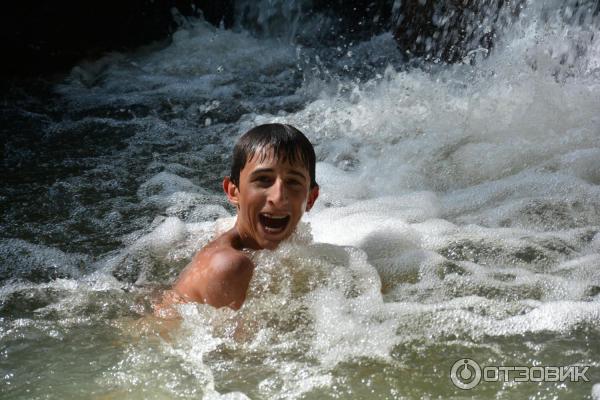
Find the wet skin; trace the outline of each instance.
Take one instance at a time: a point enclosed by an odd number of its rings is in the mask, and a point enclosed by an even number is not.
[[[242,250],[274,249],[293,233],[304,212],[310,210],[318,196],[318,186],[310,187],[311,180],[308,170],[299,162],[291,164],[286,160],[274,157],[271,150],[264,158],[257,153],[249,160],[240,172],[239,185],[235,185],[227,176],[223,182],[223,187],[229,201],[237,208],[238,214],[234,227],[211,242],[196,254],[191,262],[183,271],[159,309],[165,310],[169,304],[184,302],[199,302],[218,307],[226,306],[238,310],[244,302],[254,267],[253,263]]]

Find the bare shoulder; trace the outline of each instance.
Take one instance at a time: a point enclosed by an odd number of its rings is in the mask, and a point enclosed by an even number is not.
[[[255,267],[250,258],[240,251],[232,248],[218,248],[209,255],[207,260],[208,266],[211,270],[211,273],[224,277],[234,274],[243,273],[249,269],[251,270]]]
[[[230,246],[207,246],[199,252],[181,274],[173,288],[186,301],[200,302],[212,305],[216,307],[227,306],[236,309],[241,307],[254,269],[254,264],[244,253],[231,247]]]

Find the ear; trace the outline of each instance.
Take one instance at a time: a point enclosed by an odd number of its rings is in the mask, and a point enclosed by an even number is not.
[[[316,185],[311,189],[310,189],[307,201],[306,209],[307,213],[313,206],[319,194],[319,187],[320,186]]]
[[[230,178],[231,177],[225,177],[223,180],[223,189],[230,203],[236,207],[236,209],[239,205],[239,191],[237,187]]]

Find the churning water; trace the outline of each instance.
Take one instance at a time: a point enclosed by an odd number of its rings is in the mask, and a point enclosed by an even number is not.
[[[600,336],[600,38],[598,1],[525,1],[518,19],[497,29],[493,50],[473,49],[461,64],[445,65],[433,55],[428,62],[404,62],[391,33],[324,46],[311,34],[333,22],[315,15],[303,19],[302,1],[238,2],[245,15],[263,26],[253,35],[241,22],[235,31],[220,30],[200,21],[187,21],[169,43],[80,65],[44,96],[22,97],[10,105],[12,136],[5,142],[0,253],[0,391],[3,399],[171,399],[175,398],[236,399],[600,398]],[[181,306],[182,321],[161,321],[150,317],[152,301],[167,287],[199,248],[232,223],[233,214],[219,188],[235,138],[252,126],[267,122],[286,122],[301,128],[316,146],[321,197],[293,238],[275,251],[257,251],[253,257],[257,266],[244,307],[237,312],[192,304]],[[471,358],[482,365],[527,366],[589,366],[587,382],[484,382],[468,392],[452,385],[450,367],[460,358]]]

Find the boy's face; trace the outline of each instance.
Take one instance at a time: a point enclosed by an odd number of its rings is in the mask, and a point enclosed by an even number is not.
[[[257,249],[274,249],[282,241],[292,234],[304,212],[311,208],[318,195],[318,187],[310,188],[310,176],[308,171],[300,161],[293,164],[274,157],[273,151],[269,151],[266,157],[256,154],[246,162],[245,166],[240,172],[239,187],[235,185],[226,177],[224,181],[224,188],[231,203],[237,206],[238,212],[236,226],[245,246]]]

